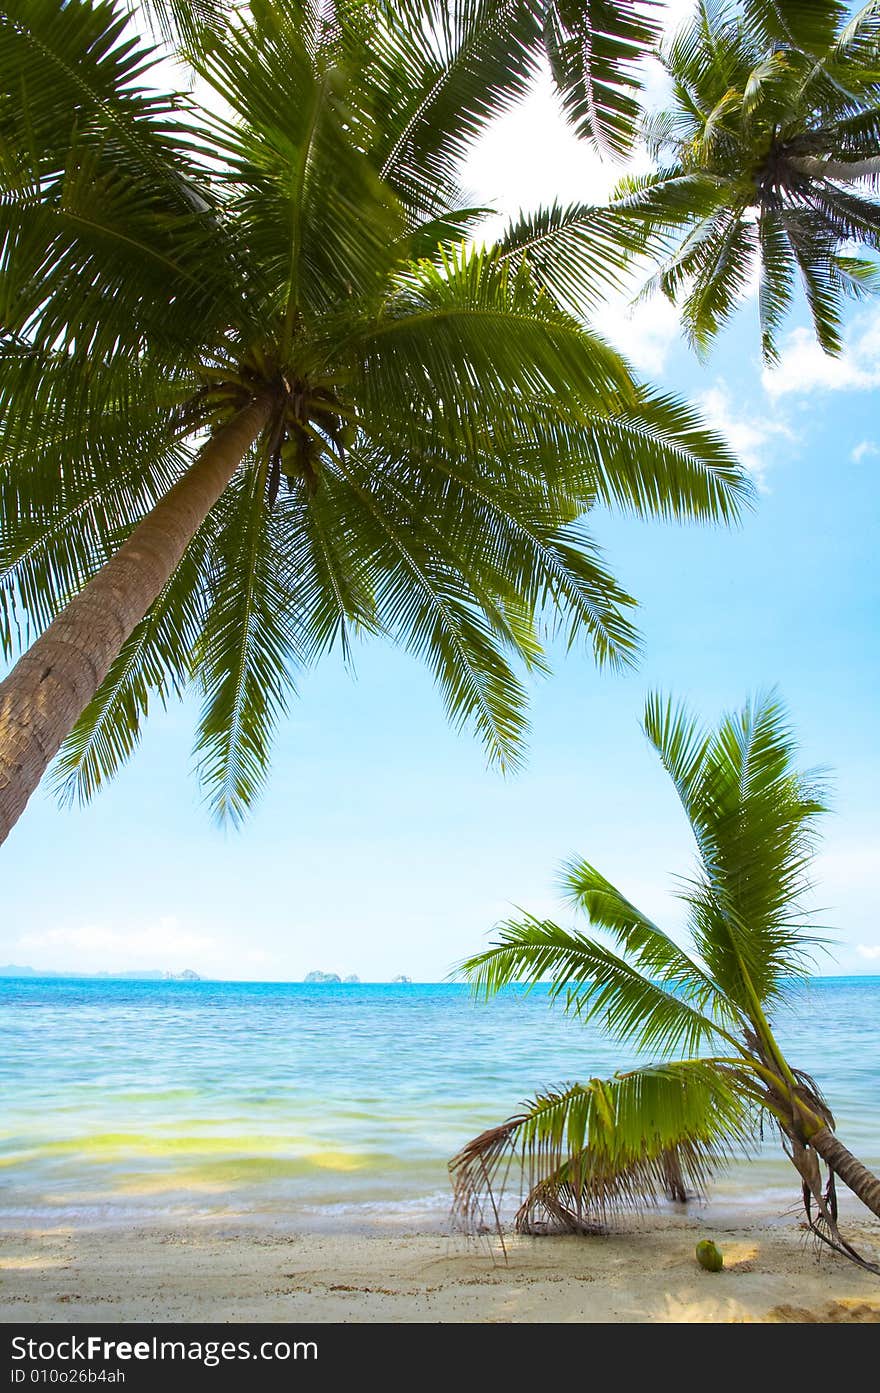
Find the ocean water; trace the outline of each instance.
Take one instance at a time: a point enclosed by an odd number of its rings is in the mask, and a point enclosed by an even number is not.
[[[390,1224],[421,1227],[445,1223],[451,1202],[445,1163],[466,1140],[512,1113],[540,1087],[611,1073],[634,1059],[595,1028],[567,1020],[541,990],[510,989],[490,1003],[476,1002],[462,985],[330,985],[7,978],[0,982],[0,1216],[5,1225],[77,1219],[100,1223],[200,1215],[272,1216],[294,1226]],[[871,1167],[880,1169],[880,978],[821,978],[795,990],[773,1024],[793,1063],[815,1075],[834,1109],[841,1138]],[[713,1186],[713,1202],[783,1211],[797,1199],[796,1175],[770,1136],[754,1158],[722,1173]]]

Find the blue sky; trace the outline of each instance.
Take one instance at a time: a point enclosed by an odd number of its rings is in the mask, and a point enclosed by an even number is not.
[[[658,687],[685,697],[709,720],[763,686],[778,685],[802,740],[804,763],[831,769],[834,807],[816,869],[816,902],[836,941],[824,971],[880,972],[880,932],[874,910],[880,861],[878,691],[878,469],[880,465],[880,318],[875,305],[855,311],[842,361],[825,360],[797,318],[791,323],[778,372],[769,377],[760,367],[754,301],[748,301],[706,365],[699,365],[677,338],[674,312],[654,301],[627,319],[623,303],[603,309],[598,322],[649,378],[700,402],[757,477],[758,508],[739,531],[709,531],[596,515],[593,524],[619,578],[640,601],[645,660],[625,678],[597,673],[586,653],[558,654],[554,675],[534,687],[530,755],[525,773],[509,780],[486,768],[476,740],[451,732],[428,676],[412,660],[376,642],[358,650],[354,680],[333,657],[301,680],[300,698],[279,735],[271,786],[242,833],[221,832],[209,821],[190,771],[194,709],[177,706],[150,719],[140,750],[113,786],[86,810],[60,811],[47,791],[37,795],[5,846],[0,961],[74,970],[194,969],[203,975],[296,980],[315,967],[381,981],[401,971],[421,980],[439,979],[515,905],[565,915],[554,894],[555,867],[573,851],[587,856],[629,896],[675,931],[682,925],[671,876],[688,870],[692,852],[684,817],[638,725],[646,691]],[[558,129],[549,92],[543,88],[487,137],[470,162],[468,176],[477,194],[507,211],[551,198],[600,197],[615,176]]]

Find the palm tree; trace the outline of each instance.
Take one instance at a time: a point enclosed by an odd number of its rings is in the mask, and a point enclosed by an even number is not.
[[[841,351],[841,316],[846,296],[860,297],[878,286],[874,260],[854,254],[859,246],[875,252],[880,244],[880,204],[876,198],[880,165],[880,4],[873,0],[853,19],[837,3],[795,7],[783,24],[775,5],[746,5],[742,11],[700,0],[693,21],[659,51],[672,87],[672,106],[647,118],[644,134],[659,169],[647,177],[623,179],[613,199],[653,232],[661,263],[646,290],[658,288],[682,307],[683,326],[693,345],[702,352],[730,317],[757,269],[760,275],[759,308],[763,355],[768,364],[777,359],[776,335],[801,282],[818,340],[829,354]]]
[[[0,686],[0,840],[6,836],[59,748],[58,784],[66,796],[89,797],[132,751],[149,704],[196,684],[204,696],[196,750],[216,813],[239,819],[265,778],[271,731],[289,703],[296,671],[354,635],[383,634],[428,661],[456,723],[474,722],[491,758],[512,766],[521,757],[526,693],[515,667],[540,670],[545,621],[588,639],[599,662],[629,664],[637,649],[630,598],[612,578],[582,521],[588,508],[602,503],[666,518],[733,521],[749,498],[748,485],[724,446],[686,405],[637,384],[623,361],[568,311],[617,275],[626,242],[613,216],[582,204],[524,215],[488,250],[468,242],[481,213],[463,202],[455,175],[469,140],[528,85],[542,31],[533,8],[494,0],[413,0],[399,7],[340,0],[327,13],[292,0],[266,0],[205,28],[186,51],[215,107],[151,89],[157,53],[132,34],[118,0],[3,0],[0,4],[0,299],[3,329],[0,344],[0,632],[7,656],[39,634]],[[212,7],[178,0],[180,15]]]
[[[795,745],[778,699],[765,695],[708,731],[683,708],[651,695],[646,704],[644,728],[678,794],[694,834],[698,856],[696,872],[680,884],[693,951],[683,949],[586,861],[573,861],[563,871],[566,895],[622,950],[530,915],[503,924],[497,943],[466,961],[460,969],[478,991],[490,996],[512,982],[549,982],[549,995],[580,1021],[597,1020],[619,1040],[656,1057],[644,1067],[543,1093],[512,1118],[471,1141],[451,1163],[459,1211],[472,1217],[517,1155],[527,1177],[527,1194],[516,1219],[519,1230],[591,1231],[616,1209],[647,1205],[664,1192],[683,1199],[687,1185],[701,1189],[718,1166],[757,1135],[765,1121],[775,1126],[801,1181],[806,1213],[815,1232],[832,1246],[860,1260],[838,1230],[835,1183],[838,1178],[880,1217],[880,1183],[835,1136],[832,1113],[815,1082],[786,1059],[768,1018],[806,968],[814,940],[806,931],[804,899],[818,816],[824,811],[820,782],[794,768]],[[820,1162],[829,1176],[823,1189]]]

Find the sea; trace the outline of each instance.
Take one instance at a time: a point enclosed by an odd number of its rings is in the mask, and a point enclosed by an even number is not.
[[[450,1222],[449,1159],[468,1139],[507,1118],[542,1088],[614,1073],[636,1058],[594,1025],[577,1023],[551,1005],[545,989],[509,988],[487,1004],[460,984],[298,984],[29,977],[0,979],[0,1224],[17,1227],[46,1222],[108,1224],[230,1217],[300,1227],[438,1229]],[[840,1137],[870,1168],[880,1170],[880,977],[835,977],[796,986],[774,1014],[773,1026],[792,1063],[816,1077],[833,1109]],[[771,1130],[749,1158],[736,1161],[714,1179],[709,1199],[716,1206],[784,1215],[798,1202],[797,1178]]]

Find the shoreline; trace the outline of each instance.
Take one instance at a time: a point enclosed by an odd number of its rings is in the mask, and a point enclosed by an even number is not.
[[[0,1250],[4,1237],[18,1233],[57,1230],[111,1231],[167,1229],[234,1225],[244,1233],[254,1230],[302,1236],[332,1234],[344,1237],[401,1237],[411,1235],[462,1236],[452,1213],[452,1191],[449,1187],[403,1198],[388,1194],[320,1201],[287,1202],[276,1195],[272,1200],[245,1191],[230,1191],[224,1202],[214,1192],[190,1194],[158,1188],[150,1203],[142,1193],[127,1203],[107,1190],[86,1203],[81,1196],[68,1203],[0,1205]],[[783,1170],[790,1183],[782,1183],[780,1176],[752,1175],[752,1186],[747,1185],[748,1171],[745,1166],[736,1186],[714,1181],[705,1196],[692,1194],[684,1204],[660,1198],[641,1213],[642,1227],[690,1226],[731,1229],[772,1228],[788,1226],[803,1217],[793,1172],[787,1162]],[[846,1188],[841,1188],[837,1198],[842,1222],[858,1225],[871,1219],[863,1205]],[[504,1232],[510,1231],[521,1198],[510,1190],[499,1204]],[[640,1216],[621,1216],[609,1221],[610,1232],[625,1232]],[[493,1213],[487,1205],[484,1215],[487,1232],[495,1228]],[[876,1224],[877,1241],[880,1245],[880,1224]]]
[[[673,1216],[656,1213],[630,1220],[603,1237],[506,1238],[507,1260],[493,1235],[470,1238],[438,1232],[308,1232],[240,1215],[138,1225],[87,1227],[53,1222],[8,1229],[0,1235],[0,1319],[4,1322],[172,1321],[427,1322],[880,1322],[880,1280],[820,1247],[795,1217],[747,1222],[704,1213]],[[696,1265],[693,1246],[702,1236],[713,1236],[725,1254],[725,1270],[710,1275]],[[875,1223],[849,1222],[846,1231],[869,1253],[880,1258],[880,1229]]]

